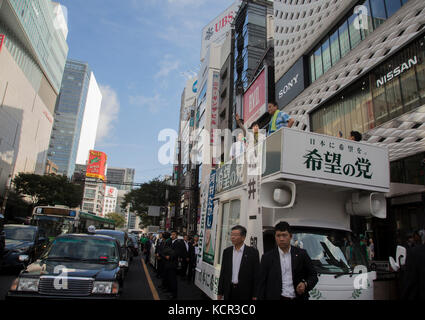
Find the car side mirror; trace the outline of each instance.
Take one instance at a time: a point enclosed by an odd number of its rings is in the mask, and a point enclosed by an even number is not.
[[[119,267],[122,268],[128,268],[128,262],[126,261],[119,261]]]

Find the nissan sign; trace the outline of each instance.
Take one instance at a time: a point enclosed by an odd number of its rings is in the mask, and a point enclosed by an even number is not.
[[[304,72],[304,57],[301,57],[286,73],[276,84],[276,100],[278,104],[279,109],[281,109],[290,103],[294,99],[304,90],[305,86],[305,80],[306,78]]]

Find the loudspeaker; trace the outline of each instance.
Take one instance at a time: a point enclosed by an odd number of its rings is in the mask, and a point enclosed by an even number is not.
[[[356,192],[352,194],[352,197],[346,203],[346,209],[347,213],[351,215],[362,216],[373,216],[382,219],[386,219],[386,201],[385,197],[383,193],[378,193],[360,194]]]
[[[267,208],[289,208],[293,206],[295,202],[296,192],[296,187],[295,183],[288,181],[280,180],[269,182],[261,183],[260,199],[260,206]]]

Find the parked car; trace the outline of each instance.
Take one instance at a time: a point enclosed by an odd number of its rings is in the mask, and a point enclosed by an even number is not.
[[[40,259],[26,267],[14,281],[8,292],[7,299],[24,298],[79,299],[83,298],[94,299],[114,299],[120,296],[124,283],[124,268],[128,267],[128,262],[123,259],[118,241],[112,237],[101,235],[71,234],[64,234],[55,238]],[[23,261],[27,256],[21,255],[20,257]]]
[[[23,268],[28,264],[36,260],[41,255],[48,245],[49,241],[45,234],[44,230],[36,226],[22,225],[8,224],[4,225],[5,243],[5,247],[2,262],[2,267],[7,268],[7,267],[16,268]],[[19,255],[24,255],[28,256],[28,261],[19,261]]]
[[[132,248],[133,246],[132,242],[128,236],[127,232],[123,231],[117,230],[97,229],[99,230],[95,230],[95,234],[100,234],[109,236],[115,238],[119,242],[121,250],[121,254],[123,258],[123,260],[127,261],[129,266],[133,258],[133,252]]]

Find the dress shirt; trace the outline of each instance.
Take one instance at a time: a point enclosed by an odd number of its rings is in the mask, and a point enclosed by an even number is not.
[[[288,252],[289,253],[285,253],[279,248],[280,261],[282,273],[282,291],[281,295],[285,297],[291,298],[295,298],[296,297],[293,283],[292,273],[291,250],[290,248]]]
[[[233,246],[232,274],[232,283],[234,284],[238,284],[238,276],[242,259],[243,253],[245,247],[244,243],[239,250],[236,250],[235,246],[234,248]]]

